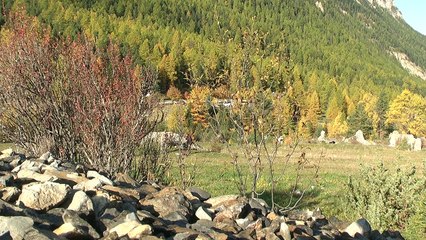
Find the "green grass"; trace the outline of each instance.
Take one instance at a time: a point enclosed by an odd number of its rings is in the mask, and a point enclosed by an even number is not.
[[[359,216],[353,216],[344,211],[345,184],[350,176],[357,177],[362,165],[375,166],[382,162],[390,169],[409,168],[414,165],[419,169],[423,170],[423,163],[426,159],[426,151],[414,152],[398,149],[393,149],[386,146],[368,146],[345,144],[328,145],[324,144],[301,144],[290,158],[289,164],[285,164],[285,156],[292,150],[287,146],[282,146],[278,153],[279,157],[274,167],[277,183],[276,195],[275,199],[281,205],[286,205],[289,201],[291,189],[295,182],[297,162],[303,151],[309,161],[302,173],[298,188],[308,190],[300,206],[302,208],[307,208],[311,209],[319,207],[326,215],[338,217],[345,220],[354,220]],[[215,196],[226,194],[239,194],[238,189],[234,180],[236,176],[230,155],[225,148],[220,153],[216,152],[201,151],[191,153],[186,159],[187,166],[195,166],[196,170],[195,174],[194,185],[205,189]],[[260,192],[267,187],[268,174],[265,170],[259,183]],[[179,184],[177,168],[171,170],[170,181],[175,184]],[[315,164],[319,166],[319,175],[317,179],[312,179]],[[270,202],[270,195],[266,190],[260,197]],[[244,159],[240,159],[242,165],[248,173]],[[236,145],[231,151],[240,151]],[[205,148],[209,149],[208,143]]]

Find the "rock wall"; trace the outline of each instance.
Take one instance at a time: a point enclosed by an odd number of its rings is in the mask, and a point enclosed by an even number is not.
[[[0,239],[132,239],[174,239],[178,240],[201,239],[263,239],[267,240],[294,239],[403,239],[398,233],[373,231],[367,220],[361,219],[351,224],[347,224],[334,218],[327,219],[319,210],[312,211],[296,210],[276,213],[272,212],[267,203],[260,199],[250,199],[233,195],[214,197],[202,189],[194,187],[184,190],[173,187],[164,187],[155,183],[135,181],[127,175],[119,174],[112,180],[95,171],[87,171],[83,166],[75,165],[55,159],[48,153],[37,159],[29,159],[10,150],[2,151],[0,162]]]

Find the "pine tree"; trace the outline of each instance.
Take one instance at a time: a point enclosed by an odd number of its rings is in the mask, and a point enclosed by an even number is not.
[[[377,128],[377,132],[380,138],[383,138],[385,133],[386,127],[386,113],[388,110],[389,105],[389,101],[387,95],[383,92],[380,93],[376,106],[376,110],[378,117]]]
[[[355,112],[351,115],[349,116],[348,121],[349,129],[348,133],[352,135],[356,133],[356,131],[361,130],[366,138],[369,138],[373,133],[373,127],[371,119],[370,119],[365,110],[364,104],[363,103],[359,103],[356,107],[356,108]]]

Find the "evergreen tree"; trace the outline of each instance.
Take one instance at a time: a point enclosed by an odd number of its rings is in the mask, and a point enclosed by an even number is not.
[[[365,110],[364,104],[363,103],[359,103],[356,107],[355,112],[351,115],[348,118],[348,123],[349,129],[348,134],[353,135],[357,132],[355,131],[361,130],[366,138],[369,138],[373,133],[373,127],[371,119],[370,119]]]

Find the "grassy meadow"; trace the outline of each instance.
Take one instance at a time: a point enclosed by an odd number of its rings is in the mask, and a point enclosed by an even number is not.
[[[376,166],[382,162],[388,168],[394,170],[398,168],[405,169],[415,166],[420,172],[424,171],[423,163],[426,159],[426,151],[416,152],[379,145],[375,146],[366,146],[351,144],[299,144],[289,159],[287,155],[293,151],[290,146],[282,145],[278,151],[278,156],[274,165],[274,171],[276,184],[275,201],[282,206],[286,206],[291,198],[290,193],[296,183],[296,170],[300,157],[303,153],[307,162],[302,169],[296,189],[307,190],[303,199],[298,207],[312,209],[319,207],[327,216],[336,216],[341,219],[350,221],[358,217],[350,214],[345,207],[343,199],[345,195],[345,185],[348,181],[349,176],[359,177],[359,173],[362,166]],[[185,158],[186,174],[193,176],[193,185],[200,187],[208,191],[214,196],[226,194],[238,194],[239,192],[235,181],[236,177],[234,166],[231,162],[232,158],[225,147],[218,151],[218,144],[202,143],[200,145],[206,150],[193,151]],[[270,203],[269,180],[266,162],[262,162],[263,172],[258,182],[259,196]],[[167,177],[171,184],[180,185],[180,175],[175,163]],[[251,179],[248,173],[247,163],[242,156],[239,161],[247,181],[247,188],[250,188]],[[14,146],[7,143],[0,143],[0,150]],[[230,150],[241,154],[241,150],[236,146],[231,146]],[[172,160],[176,160],[178,152],[174,151],[170,156]],[[314,178],[316,170],[315,166],[319,167],[318,175]],[[213,147],[217,151],[210,151]]]
[[[278,157],[274,166],[274,170],[276,185],[276,195],[275,200],[282,206],[286,206],[290,198],[290,193],[295,184],[297,163],[302,153],[308,161],[301,173],[297,188],[301,190],[307,189],[305,196],[298,207],[311,209],[319,207],[326,215],[338,217],[345,220],[352,220],[358,217],[351,215],[350,211],[346,211],[343,199],[345,195],[345,186],[350,176],[359,177],[359,173],[362,166],[376,166],[383,162],[386,167],[392,170],[399,168],[406,169],[415,166],[420,174],[424,170],[423,163],[426,159],[426,151],[416,152],[379,145],[375,146],[366,146],[340,143],[335,145],[323,144],[300,144],[286,164],[287,155],[293,150],[288,146],[282,146],[278,152]],[[198,151],[193,152],[185,159],[188,172],[194,174],[194,185],[205,189],[215,196],[223,194],[238,194],[238,189],[234,180],[236,176],[230,155],[224,147],[220,152]],[[261,190],[268,189],[268,175],[266,162],[263,163],[264,170],[258,184],[259,191],[264,193],[258,197],[265,199],[269,204],[270,198],[269,192]],[[179,184],[178,172],[175,167],[171,173],[170,180],[175,184]],[[242,167],[248,165],[243,159],[239,159]],[[319,166],[318,177],[314,178],[316,170],[315,166]],[[231,151],[241,151],[236,147],[231,147]],[[209,149],[208,144],[201,144],[204,148]],[[250,186],[250,179],[248,175],[248,187]]]

